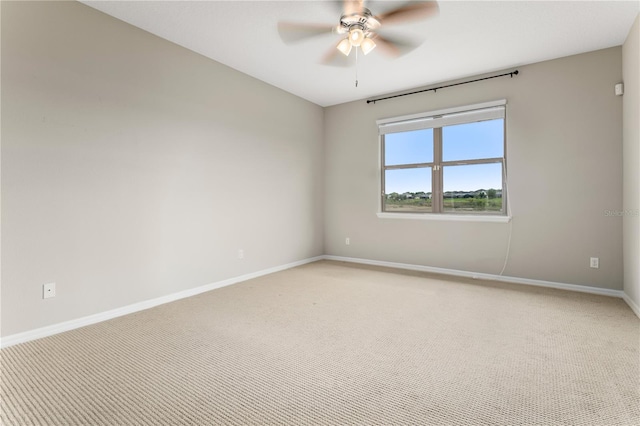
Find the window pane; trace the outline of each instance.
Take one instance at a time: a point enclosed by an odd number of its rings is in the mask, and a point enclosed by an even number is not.
[[[468,165],[448,166],[443,167],[443,211],[448,212],[500,212],[502,208],[502,164],[498,163]]]
[[[385,170],[385,203],[384,210],[391,212],[432,212],[431,193],[431,184],[432,170],[429,166],[424,168],[401,169]]]
[[[504,119],[491,120],[443,127],[443,161],[451,161],[490,158],[502,158],[504,151]]]
[[[416,164],[433,162],[433,129],[420,130],[386,134],[384,137],[385,154],[385,165]]]

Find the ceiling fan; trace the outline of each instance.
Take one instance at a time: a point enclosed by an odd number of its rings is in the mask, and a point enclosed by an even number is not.
[[[342,0],[342,12],[338,25],[332,25],[280,22],[277,27],[281,38],[287,44],[301,41],[316,36],[328,34],[336,34],[341,36],[337,45],[324,55],[321,62],[328,65],[346,65],[345,61],[338,60],[340,57],[339,52],[348,57],[354,48],[356,52],[359,47],[365,56],[378,46],[380,50],[392,56],[399,56],[417,47],[420,43],[388,35],[383,36],[380,32],[382,27],[431,17],[437,15],[439,10],[437,1],[411,1],[403,2],[400,6],[376,15],[364,6],[364,0]]]

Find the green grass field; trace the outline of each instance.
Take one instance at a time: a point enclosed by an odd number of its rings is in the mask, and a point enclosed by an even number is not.
[[[502,198],[445,198],[443,209],[446,212],[500,212],[502,208]],[[390,212],[428,212],[432,211],[432,202],[428,199],[393,200],[387,199],[385,203],[385,211]]]

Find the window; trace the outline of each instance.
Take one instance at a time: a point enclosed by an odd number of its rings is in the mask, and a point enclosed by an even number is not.
[[[506,215],[505,190],[505,100],[377,121],[381,137],[382,181],[381,205],[383,213],[429,213],[499,215]]]

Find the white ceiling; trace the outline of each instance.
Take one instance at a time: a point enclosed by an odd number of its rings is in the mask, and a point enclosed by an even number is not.
[[[390,93],[589,51],[621,45],[640,10],[640,1],[439,1],[440,13],[436,17],[406,24],[390,26],[386,34],[398,35],[425,40],[420,47],[399,58],[391,59],[377,49],[365,57],[360,55],[358,69],[359,86],[355,87],[356,68],[321,65],[318,60],[339,41],[340,36],[330,33],[293,45],[286,45],[281,41],[277,29],[278,21],[289,21],[327,24],[328,28],[339,23],[340,11],[339,3],[327,1],[187,1],[183,0],[163,1],[98,1],[84,0],[85,4],[154,34],[319,105],[328,106]],[[403,1],[372,1],[364,3],[374,15],[401,5]]]

